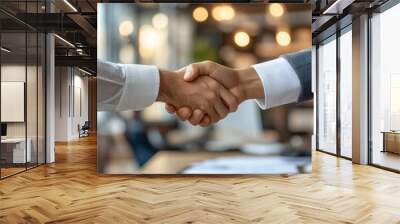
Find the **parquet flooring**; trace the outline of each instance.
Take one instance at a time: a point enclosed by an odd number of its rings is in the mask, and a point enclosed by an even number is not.
[[[315,152],[313,156],[314,174],[285,177],[275,176],[192,176],[188,177],[160,176],[98,175],[95,168],[96,158],[96,144],[94,136],[80,141],[57,145],[56,156],[56,163],[40,167],[4,180],[0,181],[0,223],[152,223],[315,223],[369,223],[373,224],[400,223],[400,175],[368,166],[352,165],[350,161],[340,159],[323,153]]]

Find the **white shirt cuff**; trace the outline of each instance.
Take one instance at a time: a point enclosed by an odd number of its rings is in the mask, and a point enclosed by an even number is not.
[[[256,71],[260,78],[262,82],[264,90],[264,99],[257,99],[256,102],[262,109],[266,109],[290,103],[297,102],[301,92],[301,84],[299,79],[296,73],[291,66],[287,60],[283,58],[279,58],[266,62],[258,64],[252,66]]]
[[[117,107],[117,111],[130,110],[141,110],[150,105],[155,101],[158,95],[160,81],[158,68],[156,66],[144,65],[130,64],[123,65],[123,71],[125,74],[125,82],[123,88],[121,97]]]

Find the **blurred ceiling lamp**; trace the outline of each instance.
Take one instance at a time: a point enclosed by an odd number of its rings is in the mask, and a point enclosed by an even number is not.
[[[271,5],[270,3],[269,9],[269,13],[274,17],[281,17],[284,13],[284,9],[282,5],[283,4],[276,3],[272,3]]]
[[[240,47],[247,47],[245,46],[249,45],[250,41],[250,37],[249,36],[246,32],[240,31],[241,32],[237,32],[234,36],[234,40],[235,44],[239,46]]]
[[[279,31],[276,35],[276,39],[277,43],[281,46],[288,46],[291,42],[291,38],[288,32],[284,31]]]
[[[70,7],[74,12],[78,12],[78,10],[67,0],[63,0],[66,5],[68,5],[68,7]]]
[[[160,46],[161,42],[161,36],[159,32],[153,27],[149,25],[145,25],[140,28],[139,33],[139,51],[140,55],[144,58],[149,58],[153,55],[155,50]]]
[[[165,29],[168,25],[168,18],[165,14],[161,13],[158,13],[153,16],[152,21],[153,26],[157,29]]]
[[[235,15],[235,11],[232,6],[226,5],[224,6],[215,6],[217,7],[213,8],[212,13],[213,18],[218,21],[226,21],[231,20],[233,19]]]
[[[193,11],[192,15],[195,21],[199,22],[203,22],[207,20],[208,16],[208,12],[206,8],[202,7],[198,7]]]
[[[121,22],[119,26],[119,32],[121,36],[128,36],[133,33],[134,27],[131,21],[127,20],[122,22]]]

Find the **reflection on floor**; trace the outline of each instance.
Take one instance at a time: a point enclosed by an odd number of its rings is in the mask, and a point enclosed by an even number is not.
[[[1,168],[1,177],[3,178],[14,174],[25,170],[25,167],[21,168]]]
[[[27,163],[27,164],[25,168],[25,164],[21,164],[15,165],[11,164],[1,168],[1,178],[5,178],[5,177],[9,176],[25,171],[27,166],[27,170],[28,169],[38,166],[36,164],[32,163]]]
[[[373,155],[373,164],[374,164],[386,167],[400,171],[400,155],[398,154],[393,153],[389,152],[383,152],[376,150]]]
[[[88,137],[76,142],[56,146],[56,163],[42,166],[0,181],[0,223],[166,223],[344,223],[398,223],[400,219],[400,200],[394,200],[400,197],[400,175],[395,173],[369,166],[354,165],[350,161],[318,152],[313,153],[313,173],[290,176],[229,175],[180,177],[173,175],[146,176],[116,175],[101,175],[96,172],[96,138]]]

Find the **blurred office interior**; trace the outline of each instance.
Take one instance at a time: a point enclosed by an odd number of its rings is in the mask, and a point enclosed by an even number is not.
[[[165,111],[163,104],[157,103],[141,112],[98,112],[98,171],[106,173],[197,173],[287,173],[305,172],[303,168],[299,170],[295,161],[283,159],[291,156],[301,158],[299,163],[307,164],[306,169],[310,171],[311,151],[311,137],[313,130],[313,101],[297,105],[289,105],[263,111],[252,100],[242,104],[236,112],[209,128],[194,127],[187,123],[181,122]],[[158,4],[104,4],[98,4],[98,39],[97,48],[98,58],[118,63],[153,64],[163,68],[175,70],[193,62],[210,60],[235,68],[243,68],[278,57],[283,54],[293,52],[311,47],[311,6],[306,4]],[[227,169],[212,169],[210,164],[225,164]],[[246,170],[246,163],[254,164]],[[232,156],[237,160],[227,160]]]

